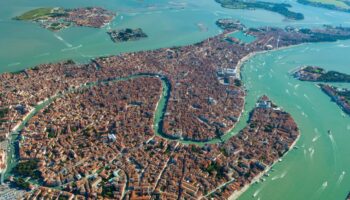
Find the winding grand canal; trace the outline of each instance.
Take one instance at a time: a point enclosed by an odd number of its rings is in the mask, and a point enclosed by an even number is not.
[[[197,42],[221,32],[214,24],[217,19],[230,17],[241,21],[249,27],[270,26],[281,26],[315,27],[326,24],[350,26],[350,14],[337,12],[301,5],[293,1],[286,1],[294,6],[292,10],[305,14],[305,20],[294,22],[285,20],[277,14],[259,10],[250,11],[242,10],[230,10],[222,8],[212,0],[197,1],[193,0],[175,1],[153,0],[138,1],[134,0],[127,1],[123,0],[55,0],[51,1],[39,0],[35,1],[13,0],[14,1],[0,1],[0,72],[16,71],[42,63],[53,62],[68,59],[73,59],[78,62],[87,62],[90,58],[127,52],[190,44]],[[248,114],[253,108],[258,97],[266,93],[275,103],[291,114],[296,121],[301,131],[301,137],[297,144],[299,148],[293,150],[280,162],[274,166],[274,170],[265,181],[255,184],[239,198],[243,200],[256,198],[261,200],[282,199],[292,200],[297,199],[344,199],[349,191],[350,179],[350,158],[348,154],[350,150],[350,118],[334,103],[313,84],[295,80],[289,75],[289,71],[301,65],[318,65],[330,69],[350,74],[350,40],[331,43],[306,44],[282,50],[258,54],[244,64],[242,71],[242,76],[247,92],[245,112],[236,127],[228,136],[234,135],[239,129],[243,128],[248,118]],[[150,37],[142,41],[113,44],[105,33],[106,29],[101,30],[88,28],[70,28],[54,34],[34,24],[10,20],[11,18],[25,11],[38,7],[51,7],[54,6],[68,7],[95,6],[101,6],[117,12],[118,16],[109,26],[113,28],[141,27]],[[165,97],[160,100],[160,109],[165,103]],[[207,31],[200,30],[199,25],[207,27]],[[350,88],[350,84],[341,84],[342,87]],[[327,130],[332,130],[332,135],[327,134]],[[155,118],[160,117],[160,111]]]

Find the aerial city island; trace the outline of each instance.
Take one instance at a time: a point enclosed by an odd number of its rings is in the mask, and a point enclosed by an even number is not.
[[[318,85],[322,90],[325,93],[329,96],[331,97],[332,101],[333,101],[338,104],[337,105],[341,107],[343,111],[349,115],[350,115],[350,93],[349,89],[345,88],[339,88],[331,85],[325,84],[318,84]]]
[[[346,12],[350,12],[350,1],[346,0],[297,0],[297,2],[302,4],[309,5],[311,6],[324,8],[332,10]]]
[[[291,115],[275,104],[266,96],[259,97],[245,127],[235,135],[227,140],[223,137],[233,129],[239,120],[244,108],[246,92],[240,78],[240,68],[245,60],[257,53],[309,42],[330,42],[350,38],[350,28],[327,26],[315,29],[261,27],[257,28],[247,28],[235,19],[220,19],[216,23],[223,29],[223,33],[192,45],[137,52],[97,58],[86,64],[78,64],[71,60],[56,63],[44,64],[18,72],[1,74],[0,92],[0,136],[1,142],[0,165],[2,177],[18,188],[13,194],[25,199],[218,199],[236,198],[254,182],[263,181],[263,175],[295,145],[299,137],[299,129]],[[72,9],[60,9],[42,10],[40,15],[25,14],[16,19],[34,21],[51,30],[59,30],[72,24],[99,27],[111,20],[114,15],[100,8]],[[144,36],[141,30],[127,29],[121,32],[111,31],[112,40],[125,41]],[[252,36],[256,39],[250,43],[234,42],[228,36],[236,31]],[[269,9],[285,5],[270,5],[260,4],[244,6],[263,6]],[[328,73],[316,67],[317,79]],[[287,17],[300,18],[297,16],[287,12]],[[299,73],[309,73],[307,67]]]
[[[326,94],[331,97],[332,101],[333,101],[346,113],[350,115],[350,93],[349,89],[345,88],[340,88],[327,84],[323,83],[350,83],[350,75],[334,71],[327,71],[320,67],[314,66],[306,66],[302,67],[293,72],[293,76],[297,79],[302,81],[317,82],[324,82],[316,85]]]
[[[56,32],[68,28],[72,26],[80,26],[96,28],[101,28],[105,26],[111,22],[117,14],[102,8],[98,7],[92,7],[69,9],[58,8],[40,8],[28,11],[19,16],[14,17],[15,20],[24,21],[30,21],[38,24],[42,27],[51,31]],[[148,37],[146,33],[140,28],[133,29],[129,28],[124,29],[108,30],[107,33],[110,37],[112,41],[116,43],[120,42],[133,41]]]
[[[304,15],[302,13],[294,12],[290,10],[288,10],[292,7],[290,4],[284,3],[277,3],[261,1],[255,1],[235,0],[214,0],[218,3],[222,5],[220,6],[230,9],[248,9],[252,10],[257,9],[261,9],[266,10],[277,13],[283,16],[288,20],[302,20],[304,19]]]
[[[335,71],[327,71],[320,67],[316,66],[303,66],[305,67],[301,67],[294,72],[293,71],[293,76],[297,79],[302,81],[317,82],[337,82],[339,83],[344,82],[342,83],[350,82],[350,75],[349,75]]]
[[[98,7],[91,7],[70,9],[58,8],[40,8],[28,11],[19,16],[14,17],[15,20],[25,21],[29,21],[37,23],[42,27],[52,31],[59,31],[63,29],[67,28],[71,26],[83,26],[87,27],[100,28],[111,22],[116,15],[116,14],[105,9]]]

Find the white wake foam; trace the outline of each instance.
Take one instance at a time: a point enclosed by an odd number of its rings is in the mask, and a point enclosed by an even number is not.
[[[345,176],[346,172],[344,171],[343,170],[339,177],[337,181],[338,186],[343,180]]]
[[[62,37],[56,34],[53,35],[59,40],[63,42],[66,46],[70,48],[74,46],[73,45],[64,40]]]

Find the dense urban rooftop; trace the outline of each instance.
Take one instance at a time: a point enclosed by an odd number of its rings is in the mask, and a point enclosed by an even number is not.
[[[98,7],[87,7],[85,8],[66,9],[62,8],[40,8],[28,11],[19,16],[18,16],[13,19],[20,20],[31,21],[37,23],[42,27],[52,31],[58,31],[69,27],[73,25],[78,26],[83,26],[96,28],[100,28],[108,23],[112,21],[116,14],[105,9]]]
[[[222,34],[193,45],[123,54],[116,56],[97,58],[87,64],[77,64],[72,61],[42,65],[15,73],[0,74],[0,116],[1,140],[5,143],[11,134],[20,131],[19,154],[20,162],[13,170],[16,177],[31,177],[30,185],[15,177],[15,182],[29,188],[34,188],[33,192],[28,194],[28,198],[63,195],[81,197],[132,198],[141,198],[160,197],[164,199],[192,198],[225,198],[238,191],[251,182],[283,155],[292,147],[298,136],[298,129],[290,115],[277,107],[266,97],[262,97],[253,111],[247,126],[239,134],[225,142],[201,146],[183,144],[182,142],[204,142],[219,138],[232,129],[239,119],[244,106],[245,91],[240,81],[240,69],[242,62],[254,53],[309,42],[331,41],[350,38],[350,30],[346,28],[328,26],[323,29],[272,28],[268,27],[246,29],[245,33],[257,37],[254,42],[247,44],[226,41],[227,30]],[[49,103],[32,117],[38,104],[43,102]],[[162,116],[159,124],[154,123],[157,113]],[[29,116],[29,120],[22,129],[20,125]],[[160,99],[164,99],[164,104],[160,105]],[[228,26],[232,32],[235,26]]]

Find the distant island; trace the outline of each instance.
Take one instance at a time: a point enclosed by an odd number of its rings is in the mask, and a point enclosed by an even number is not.
[[[347,12],[350,12],[350,1],[344,0],[297,0],[297,2],[305,5],[309,5],[311,6],[324,8],[332,10]]]
[[[321,82],[350,82],[350,75],[334,71],[325,71],[323,68],[315,66],[304,66],[306,67],[302,67],[293,73],[293,76],[298,79],[302,81]]]
[[[67,9],[61,8],[40,8],[28,11],[19,16],[12,18],[16,20],[31,21],[37,23],[42,27],[52,31],[59,31],[74,25],[77,26],[83,26],[96,28],[100,28],[111,21],[115,16],[117,14],[98,7],[88,7],[84,8]]]
[[[277,3],[258,1],[253,1],[233,0],[215,0],[216,2],[221,4],[222,6],[223,7],[231,9],[262,9],[281,14],[282,15],[288,19],[295,20],[303,20],[305,16],[301,13],[294,12],[289,10],[289,8],[293,7],[289,4],[283,3]]]
[[[243,25],[239,20],[229,19],[231,18],[227,18],[223,19],[220,19],[216,21],[216,25],[220,28],[227,31],[231,31],[244,30],[246,28],[245,25]]]
[[[322,90],[325,93],[329,96],[331,97],[332,101],[336,102],[339,107],[341,107],[344,112],[350,115],[350,90],[345,88],[340,88],[326,84],[318,84],[318,85]]]
[[[144,38],[146,38],[148,37],[146,33],[145,34],[141,28],[138,28],[134,29],[128,28],[124,29],[116,30],[111,30],[107,32],[111,38],[113,42],[118,43],[116,42],[134,41]]]
[[[302,81],[319,82],[350,82],[350,75],[334,71],[327,71],[320,67],[314,66],[306,66],[300,68],[292,74],[297,79]],[[327,84],[320,84],[316,84],[322,89],[322,91],[331,97],[332,101],[336,102],[338,106],[342,108],[343,111],[350,115],[350,90],[343,88],[338,88],[334,86]]]

